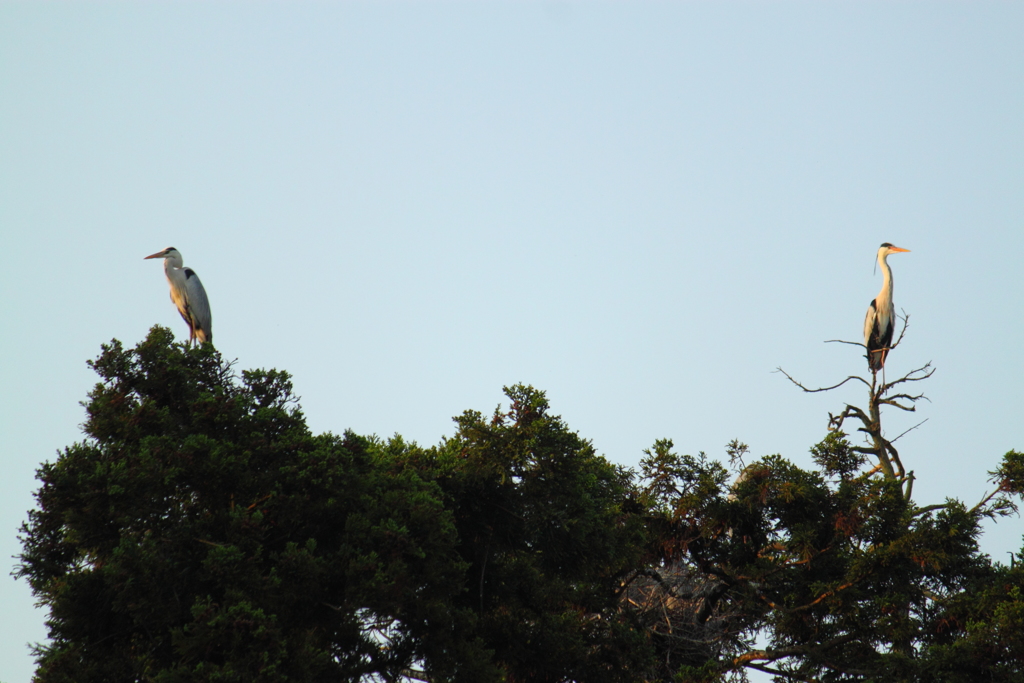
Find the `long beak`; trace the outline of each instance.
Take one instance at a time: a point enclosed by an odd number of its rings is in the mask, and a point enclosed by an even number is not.
[[[144,261],[146,259],[160,258],[165,256],[166,254],[166,250],[161,250],[163,251],[158,252],[146,257],[144,257]]]
[[[890,247],[891,251],[896,252],[910,252],[910,250],[893,246],[894,247]]]

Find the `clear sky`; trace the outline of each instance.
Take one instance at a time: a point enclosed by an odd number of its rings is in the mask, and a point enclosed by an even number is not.
[[[454,431],[450,418],[468,408],[489,412],[502,401],[502,386],[522,381],[547,391],[555,411],[614,462],[633,466],[657,437],[673,437],[679,452],[720,455],[733,437],[748,443],[754,456],[778,453],[809,466],[808,448],[824,436],[829,412],[866,399],[858,386],[814,397],[797,391],[775,367],[818,387],[867,370],[861,350],[825,339],[859,340],[865,310],[882,283],[873,258],[883,240],[912,250],[892,257],[896,306],[912,315],[908,336],[886,366],[892,376],[932,361],[937,369],[916,414],[889,414],[884,423],[890,437],[928,419],[897,442],[922,505],[954,496],[974,505],[1003,452],[1024,448],[1022,273],[1024,222],[1024,4],[975,2],[535,3],[0,2],[0,289],[3,476],[0,480],[0,556],[15,564],[17,529],[34,503],[35,469],[81,436],[82,402],[97,378],[85,365],[113,337],[133,346],[158,322],[188,336],[170,301],[160,262],[141,257],[174,245],[201,277],[212,303],[216,346],[240,368],[273,367],[291,372],[312,430],[392,435],[431,445]],[[24,582],[0,576],[0,682],[26,683],[34,667],[25,643],[45,639],[44,617]],[[1024,521],[1014,516],[987,530],[983,548],[999,560],[1021,546]]]

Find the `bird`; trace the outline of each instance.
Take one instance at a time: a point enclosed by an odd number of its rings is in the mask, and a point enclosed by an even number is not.
[[[875,374],[883,368],[893,336],[895,317],[892,295],[893,287],[891,270],[886,260],[890,254],[909,251],[886,242],[881,244],[877,253],[877,260],[882,269],[883,281],[881,291],[869,305],[864,324],[864,344],[866,348],[869,368]]]
[[[189,327],[189,342],[212,343],[212,317],[209,301],[205,290],[197,275],[191,268],[183,267],[183,260],[179,251],[172,246],[143,259],[163,258],[165,274],[170,287],[170,298]]]

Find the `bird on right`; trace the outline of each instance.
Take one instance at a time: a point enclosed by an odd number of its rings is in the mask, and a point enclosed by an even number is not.
[[[885,242],[878,248],[877,259],[883,274],[883,282],[881,290],[869,306],[864,324],[864,344],[866,348],[869,367],[873,374],[882,370],[892,341],[895,323],[895,317],[893,301],[893,283],[891,270],[886,260],[890,254],[910,251]]]

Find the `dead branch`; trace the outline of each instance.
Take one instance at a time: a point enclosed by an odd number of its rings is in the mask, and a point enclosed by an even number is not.
[[[889,405],[898,408],[907,412],[916,412],[915,406],[911,405],[906,405],[898,402],[897,399],[904,399],[913,401],[919,398],[923,398],[923,396],[917,397],[913,397],[905,395],[896,395],[892,397],[878,400],[878,405]]]
[[[851,345],[858,346],[862,348],[866,348],[864,343],[860,342],[855,342],[837,339],[827,340],[823,343],[839,343]]]
[[[854,417],[860,420],[865,425],[870,425],[871,421],[868,417],[862,410],[855,406],[847,404],[843,412],[836,416],[829,413],[829,422],[828,431],[835,431],[841,429],[846,418],[850,417]],[[859,431],[867,431],[860,427]]]
[[[903,325],[895,342],[890,345],[890,350],[895,349],[902,340],[909,326],[909,316],[904,309],[901,309],[902,316],[899,315],[895,316],[903,321]]]
[[[835,389],[841,386],[851,380],[858,380],[864,383],[867,386],[871,387],[864,378],[851,375],[844,380],[833,386],[814,389],[810,389],[800,382],[795,379],[780,367],[776,370],[787,377],[787,379],[807,393],[816,393]]]
[[[870,390],[867,411],[847,403],[839,415],[829,414],[828,430],[835,431],[842,429],[847,419],[854,418],[862,424],[856,430],[866,435],[867,445],[860,447],[851,447],[854,452],[875,457],[884,476],[899,481],[908,500],[913,484],[913,479],[908,477],[893,442],[924,423],[919,423],[892,440],[887,440],[882,432],[881,411],[882,406],[891,406],[906,412],[916,412],[916,402],[929,399],[922,393],[912,394],[905,390],[899,391],[896,387],[930,378],[935,373],[930,361],[923,366],[912,370],[891,382],[887,381],[884,372],[880,378],[877,372],[871,372],[870,381],[854,374],[831,386],[812,388],[797,380],[781,368],[777,368],[789,381],[807,393],[817,393],[837,389],[852,380],[859,380]],[[899,317],[903,323],[896,341],[887,350],[895,349],[904,337],[909,326],[909,315],[903,310]],[[864,344],[838,339],[826,341],[864,347]]]
[[[891,382],[885,383],[879,388],[878,394],[882,395],[897,385],[907,382],[911,382],[922,381],[929,378],[934,374],[935,370],[930,361],[923,366],[910,371],[903,376]]]
[[[916,425],[906,430],[898,436],[890,440],[890,443],[893,443],[911,431],[919,427],[929,420],[927,418]]]
[[[896,463],[898,469],[897,476],[902,480],[905,476],[905,470],[902,464],[897,451],[888,440],[882,438],[882,443],[887,452],[890,459]]]

